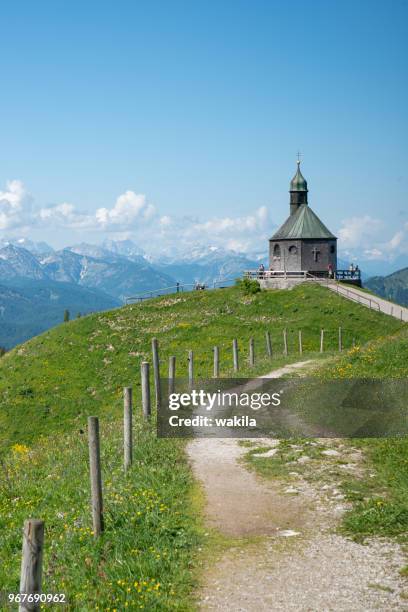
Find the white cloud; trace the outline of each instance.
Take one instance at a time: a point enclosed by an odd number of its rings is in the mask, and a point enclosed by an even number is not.
[[[262,206],[253,214],[248,216],[232,218],[231,217],[217,218],[193,225],[192,231],[198,231],[216,235],[241,234],[249,232],[261,232],[265,230],[265,226],[268,216],[268,212],[266,207]]]
[[[78,213],[74,205],[70,203],[63,203],[53,206],[40,209],[37,214],[39,220],[45,225],[52,227],[58,227],[76,229],[92,229],[94,222],[94,216]]]
[[[31,222],[31,212],[32,198],[23,185],[22,181],[18,180],[11,180],[6,183],[6,191],[0,191],[0,230],[7,230],[17,228],[21,228],[27,225]]]
[[[146,197],[142,194],[137,194],[133,191],[129,190],[119,196],[112,208],[98,208],[94,214],[80,213],[72,203],[64,203],[45,208],[40,209],[38,216],[40,220],[51,225],[71,229],[103,230],[108,232],[113,231],[128,231],[135,227],[136,221],[138,224],[147,222],[154,216],[155,210],[153,206],[146,201]]]
[[[389,248],[390,250],[394,250],[398,248],[403,242],[405,237],[405,235],[404,231],[398,231],[391,239],[388,243]]]
[[[151,219],[155,212],[154,207],[146,202],[146,196],[142,194],[137,194],[133,191],[128,190],[117,198],[116,202],[113,208],[109,209],[105,208],[99,208],[96,212],[95,217],[97,222],[104,229],[110,229],[113,225],[116,229],[118,226],[123,227],[131,225],[138,219],[147,220]]]
[[[206,246],[210,244],[217,248],[223,248],[240,252],[251,252],[259,250],[267,250],[267,240],[270,236],[272,229],[272,224],[269,219],[267,206],[262,206],[253,213],[246,216],[234,217],[216,217],[206,220],[202,220],[192,217],[185,217],[181,218],[164,216],[159,219],[159,224],[151,226],[152,234],[144,232],[139,241],[144,242],[146,248],[151,247],[153,241],[157,243],[158,248],[166,252],[170,250],[184,252],[196,245]]]
[[[339,242],[339,246],[344,249],[350,248],[363,247],[379,235],[383,227],[383,223],[378,219],[376,219],[368,215],[361,217],[353,217],[343,220],[342,225],[338,232]]]
[[[399,255],[408,253],[408,222],[388,240],[386,238],[386,223],[367,215],[363,217],[354,217],[344,220],[338,233],[339,237],[339,247],[340,255],[355,258],[360,256],[364,259],[369,260],[392,260]]]
[[[267,242],[272,230],[267,207],[263,206],[248,215],[234,217],[230,216],[201,219],[192,216],[178,217],[167,215],[160,215],[144,195],[128,189],[119,195],[111,207],[100,207],[94,212],[81,211],[74,203],[64,202],[32,209],[32,199],[20,180],[8,181],[5,191],[0,192],[0,230],[17,230],[24,233],[31,227],[43,233],[53,232],[60,235],[70,231],[79,235],[97,232],[103,232],[115,237],[122,236],[135,240],[148,251],[163,252],[187,251],[196,245],[203,246],[212,245],[216,248],[222,248],[243,252],[266,250]]]
[[[172,224],[172,220],[170,216],[166,215],[165,215],[160,218],[159,222],[162,227],[168,227]]]

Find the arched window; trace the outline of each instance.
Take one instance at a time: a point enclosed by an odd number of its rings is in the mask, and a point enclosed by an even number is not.
[[[330,247],[330,252],[331,254],[335,253],[335,247],[336,246],[332,245]]]
[[[281,250],[279,244],[275,244],[273,251],[273,254],[274,258],[280,258],[281,254]]]
[[[289,250],[289,254],[292,255],[296,255],[297,251],[297,247],[295,245],[291,245],[293,246],[290,246],[288,250]]]

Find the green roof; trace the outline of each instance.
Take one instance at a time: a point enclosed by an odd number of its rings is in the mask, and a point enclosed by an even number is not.
[[[291,215],[272,237],[271,240],[290,239],[325,239],[329,238],[334,239],[335,237],[321,221],[307,204],[302,204],[293,215]]]
[[[307,186],[307,182],[305,178],[303,176],[300,170],[300,161],[298,161],[297,164],[297,171],[290,184],[290,191],[308,191]]]

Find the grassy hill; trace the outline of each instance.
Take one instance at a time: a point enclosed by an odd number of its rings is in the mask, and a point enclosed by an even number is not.
[[[407,306],[408,304],[408,267],[386,276],[375,276],[367,280],[365,284],[369,289],[378,295],[386,298],[399,304]]]
[[[157,336],[161,345],[162,375],[166,376],[168,355],[177,355],[177,376],[187,376],[187,353],[190,348],[195,351],[195,376],[204,378],[212,375],[212,349],[215,344],[220,346],[221,376],[232,372],[232,338],[238,338],[241,352],[241,374],[248,374],[247,358],[249,337],[255,337],[257,364],[254,372],[263,373],[270,365],[265,359],[264,332],[269,329],[276,357],[282,358],[282,330],[287,327],[289,343],[289,360],[298,358],[298,330],[303,329],[303,352],[318,352],[320,328],[325,328],[326,350],[336,350],[338,326],[342,325],[344,345],[350,347],[353,339],[360,345],[379,335],[386,335],[400,329],[400,323],[394,319],[368,310],[339,297],[320,287],[303,286],[291,291],[262,292],[254,296],[244,296],[237,288],[168,296],[106,312],[96,314],[56,327],[8,353],[0,363],[0,442],[29,442],[41,435],[59,431],[69,426],[82,427],[88,414],[119,415],[122,387],[132,384],[138,400],[141,361],[150,359],[151,338]]]
[[[150,341],[155,336],[159,339],[163,374],[167,369],[168,356],[177,355],[177,376],[187,374],[187,350],[195,351],[195,375],[208,378],[212,370],[212,346],[220,346],[222,377],[232,370],[231,341],[238,337],[241,353],[240,375],[262,374],[283,363],[297,360],[297,330],[303,330],[304,359],[309,355],[318,358],[320,328],[326,329],[326,356],[337,352],[337,326],[342,325],[344,345],[351,348],[353,337],[359,345],[401,332],[403,325],[396,320],[348,301],[321,287],[303,285],[291,291],[270,291],[247,296],[237,288],[166,296],[144,303],[93,315],[61,325],[12,350],[0,360],[0,427],[2,462],[0,477],[0,588],[14,592],[18,589],[22,523],[29,515],[46,519],[45,592],[67,592],[73,610],[108,609],[189,610],[195,575],[194,567],[195,551],[204,538],[194,507],[200,501],[185,458],[183,440],[156,440],[153,423],[148,426],[140,421],[140,362],[150,359]],[[86,418],[91,414],[101,416],[102,452],[106,525],[105,535],[95,543],[92,536],[89,506]],[[133,385],[136,417],[135,432],[135,466],[126,476],[122,473],[121,427],[122,387]],[[250,370],[247,362],[249,337],[255,337],[256,366]],[[264,354],[264,332],[271,331],[274,355],[272,360]],[[289,356],[282,356],[282,328],[288,329]]]

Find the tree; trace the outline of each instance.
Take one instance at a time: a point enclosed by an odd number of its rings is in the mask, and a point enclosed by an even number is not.
[[[64,312],[64,322],[68,322],[70,319],[70,314],[68,309],[67,308]]]

